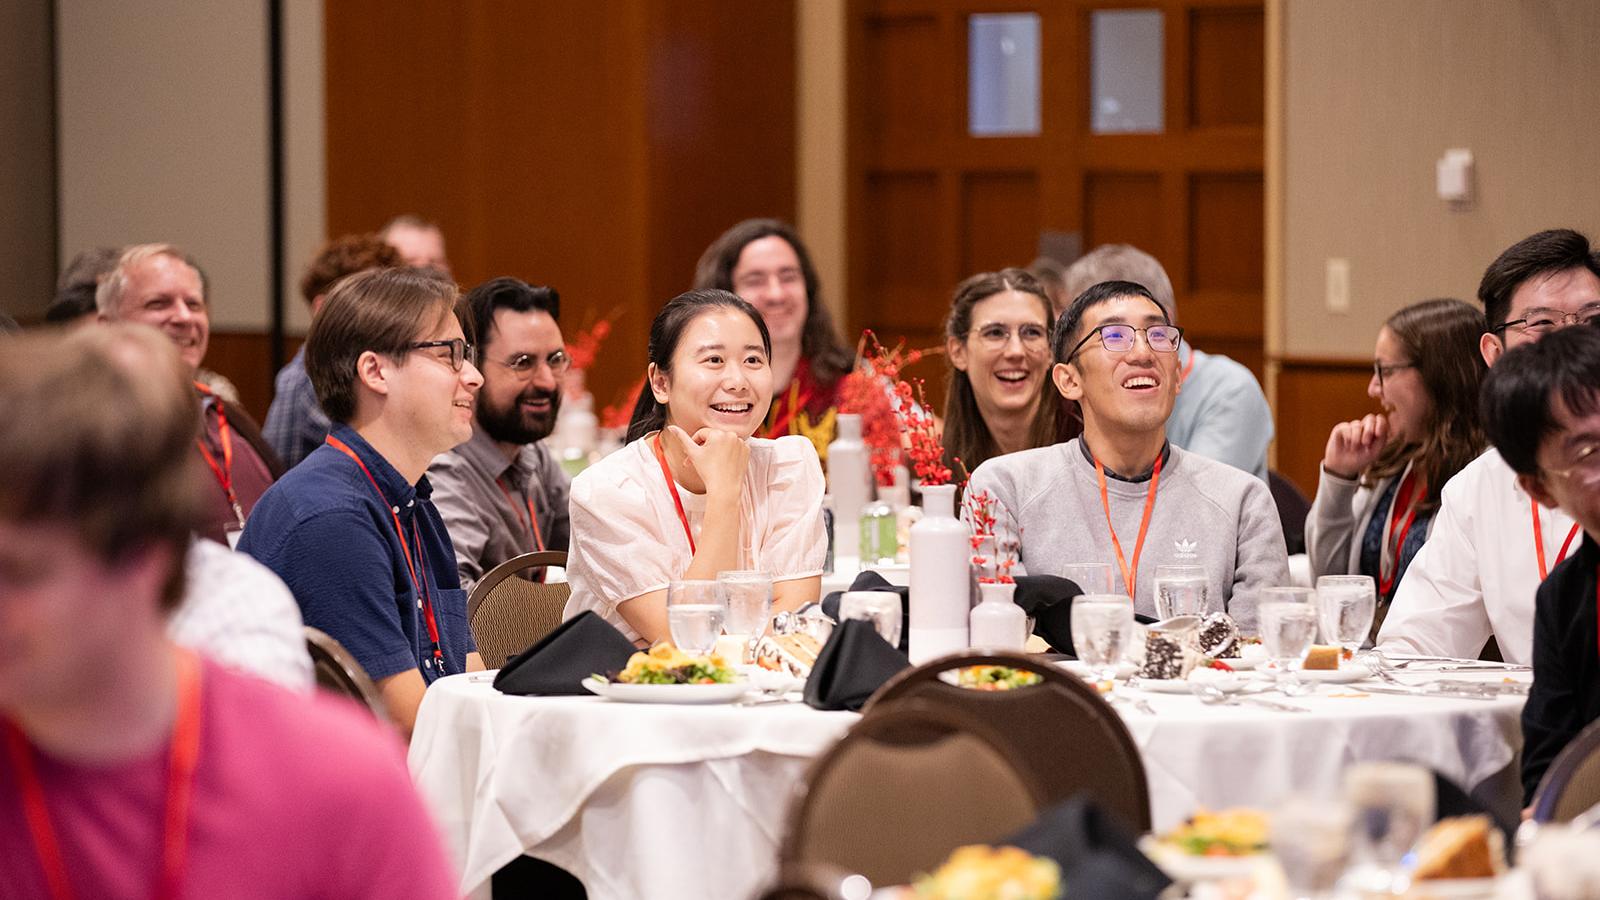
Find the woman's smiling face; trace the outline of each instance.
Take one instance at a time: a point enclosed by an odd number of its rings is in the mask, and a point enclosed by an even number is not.
[[[971,326],[965,338],[947,338],[947,349],[953,366],[967,374],[980,410],[986,415],[1027,409],[1036,403],[1046,382],[1051,361],[1047,302],[1030,293],[1008,290],[988,296],[972,305]]]
[[[667,421],[693,434],[702,427],[718,428],[748,439],[766,419],[772,391],[772,376],[768,357],[757,325],[744,311],[719,305],[695,317],[683,330],[673,354],[670,373],[651,367],[650,387],[657,401],[667,406]]]

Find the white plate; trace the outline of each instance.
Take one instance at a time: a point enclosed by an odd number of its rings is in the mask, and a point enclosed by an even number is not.
[[[584,679],[581,683],[588,691],[613,701],[640,703],[679,704],[717,704],[734,702],[750,690],[750,685],[743,680],[727,683],[700,685],[669,685],[609,683],[594,677]]]
[[[1293,673],[1302,680],[1310,682],[1333,684],[1347,684],[1372,677],[1370,673],[1363,666],[1351,664],[1332,670],[1312,670],[1296,669]]]
[[[1258,867],[1271,858],[1265,854],[1232,857],[1218,856],[1195,856],[1147,835],[1139,841],[1139,849],[1176,882],[1189,883],[1245,878],[1252,876]]]
[[[1152,679],[1142,678],[1130,686],[1140,690],[1166,694],[1191,694],[1192,690],[1188,679]],[[1211,679],[1205,682],[1226,693],[1233,693],[1241,691],[1251,685],[1251,681],[1243,677],[1226,678]]]
[[[1078,660],[1064,660],[1057,664],[1069,672],[1086,679],[1090,679],[1098,677],[1086,664]],[[1120,679],[1125,679],[1137,672],[1139,667],[1134,663],[1125,661],[1118,663],[1115,676]]]
[[[1219,658],[1217,661],[1225,664],[1237,671],[1247,671],[1255,669],[1265,661],[1259,658],[1250,658],[1232,657],[1230,658]]]
[[[785,672],[771,670],[752,664],[742,664],[734,668],[745,679],[749,687],[765,692],[777,694],[804,690],[805,680],[791,675]]]

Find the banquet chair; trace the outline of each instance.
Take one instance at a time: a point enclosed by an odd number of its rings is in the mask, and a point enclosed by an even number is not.
[[[802,863],[785,866],[774,883],[768,887],[758,896],[757,900],[845,900],[852,895],[846,893],[846,881],[856,876],[833,865],[818,863]]]
[[[862,711],[866,718],[907,703],[957,711],[986,724],[1003,739],[1008,757],[1029,768],[1044,790],[1047,804],[1054,805],[1084,791],[1103,809],[1139,834],[1151,829],[1149,788],[1138,749],[1122,720],[1093,686],[1053,665],[1030,656],[1000,651],[967,651],[943,657],[899,673],[875,693]],[[1035,673],[1042,679],[1039,684],[1003,691],[983,691],[959,687],[942,677],[968,667],[982,665],[1004,666]]]
[[[966,844],[995,842],[1033,822],[1041,809],[1042,792],[1032,774],[1011,764],[1004,744],[984,724],[950,711],[907,706],[864,717],[812,764],[791,809],[788,833],[780,852],[784,867],[822,864],[861,874],[877,886],[909,883],[916,874],[934,870],[955,849]]]
[[[360,664],[336,639],[314,627],[304,626],[308,653],[312,661],[317,686],[332,693],[350,698],[364,706],[381,722],[389,722],[387,711],[378,688]]]
[[[1586,727],[1562,749],[1549,766],[1536,790],[1532,806],[1532,820],[1541,823],[1564,823],[1600,803],[1600,721]]]
[[[1293,555],[1306,552],[1305,537],[1305,523],[1311,507],[1311,502],[1295,483],[1276,470],[1269,470],[1269,488],[1278,512],[1288,554]]]
[[[495,566],[476,583],[469,596],[467,606],[469,625],[479,652],[487,669],[500,669],[508,659],[531,646],[556,629],[561,623],[571,587],[565,583],[544,584],[516,576],[529,570],[544,567],[565,567],[567,554],[560,551],[539,551],[520,555]]]

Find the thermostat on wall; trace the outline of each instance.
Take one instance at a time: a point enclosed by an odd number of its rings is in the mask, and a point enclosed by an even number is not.
[[[1473,175],[1473,155],[1470,149],[1448,149],[1436,164],[1437,191],[1440,199],[1454,203],[1466,203],[1472,201]]]

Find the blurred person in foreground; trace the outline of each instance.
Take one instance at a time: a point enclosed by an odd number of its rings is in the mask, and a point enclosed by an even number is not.
[[[1513,664],[1531,662],[1535,591],[1551,569],[1569,555],[1581,527],[1563,510],[1543,507],[1525,489],[1502,455],[1491,447],[1444,485],[1432,529],[1401,580],[1377,639],[1378,649],[1391,653],[1476,659],[1493,637],[1501,658]],[[1536,233],[1509,247],[1486,269],[1478,290],[1488,328],[1479,343],[1480,354],[1491,370],[1508,350],[1532,344],[1570,324],[1600,319],[1600,256],[1582,234],[1565,228]]]
[[[303,343],[292,359],[275,375],[274,398],[268,410],[263,429],[264,437],[278,454],[286,467],[291,468],[322,444],[331,427],[331,422],[319,404],[305,367],[305,349]],[[319,251],[303,275],[300,289],[314,319],[332,286],[345,276],[372,268],[393,267],[403,264],[399,251],[376,235],[346,235],[327,242]]]
[[[339,281],[312,324],[306,343],[306,365],[319,401],[335,425],[325,442],[263,496],[239,547],[271,569],[292,589],[307,625],[321,629],[343,645],[377,685],[392,721],[409,736],[427,686],[440,677],[482,667],[466,618],[466,604],[449,535],[431,499],[432,487],[425,474],[432,459],[471,438],[475,396],[482,382],[456,309],[457,289],[454,283],[425,268],[368,269]]]
[[[206,483],[206,508],[199,534],[234,548],[257,501],[282,472],[282,463],[266,443],[256,423],[241,406],[222,397],[196,377],[208,347],[210,332],[205,280],[196,262],[171,244],[146,244],[126,247],[113,268],[99,283],[96,299],[100,320],[142,323],[160,329],[178,348],[180,357],[187,368],[206,427],[193,445],[212,476]]]
[[[477,396],[472,439],[435,458],[427,473],[434,487],[434,501],[449,530],[463,589],[469,591],[492,568],[521,554],[546,550],[566,552],[569,542],[568,504],[571,480],[543,441],[553,430],[561,404],[560,378],[571,367],[558,321],[560,295],[550,287],[530,285],[516,278],[500,277],[481,284],[466,294],[462,302],[471,330],[478,338],[477,359],[484,383]]]
[[[1224,355],[1201,352],[1186,340],[1178,356],[1178,393],[1166,426],[1168,439],[1180,449],[1233,466],[1268,481],[1267,451],[1274,434],[1273,415],[1258,382],[1248,368]],[[1093,284],[1113,280],[1127,281],[1144,286],[1167,312],[1173,325],[1179,323],[1172,284],[1160,262],[1149,254],[1126,244],[1101,245],[1071,265],[1062,276],[1067,297],[1076,297]]]
[[[1313,575],[1364,574],[1373,578],[1377,588],[1377,608],[1370,635],[1378,634],[1393,594],[1410,562],[1430,533],[1443,485],[1484,450],[1485,442],[1478,411],[1479,387],[1487,367],[1477,349],[1486,327],[1481,311],[1456,299],[1433,299],[1409,305],[1392,315],[1378,333],[1368,394],[1385,410],[1333,427],[1322,462],[1317,493],[1306,521],[1306,542]]]
[[[399,253],[405,264],[412,267],[430,269],[444,276],[451,275],[451,268],[446,253],[444,236],[439,225],[414,214],[401,214],[390,220],[378,234]]]
[[[197,428],[189,366],[161,339],[143,330],[119,327],[19,337],[0,352],[0,421],[30,423],[0,433],[0,611],[0,737],[7,747],[0,755],[0,864],[7,897],[370,897],[454,894],[455,882],[438,836],[409,780],[399,744],[366,713],[339,699],[300,696],[229,670],[171,642],[166,619],[185,591],[184,554],[205,507],[202,470],[191,449]]]
[[[1500,456],[1516,474],[1517,484],[1541,505],[1564,510],[1576,520],[1585,536],[1574,552],[1552,570],[1536,591],[1532,659],[1534,682],[1522,714],[1524,803],[1530,802],[1555,756],[1588,724],[1600,718],[1600,622],[1596,601],[1600,594],[1600,422],[1600,327],[1563,329],[1533,346],[1511,349],[1497,363],[1483,386],[1482,403],[1486,428]]]

